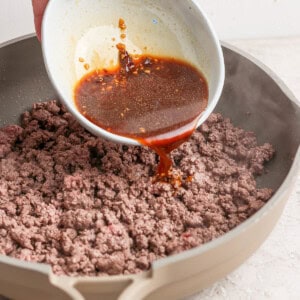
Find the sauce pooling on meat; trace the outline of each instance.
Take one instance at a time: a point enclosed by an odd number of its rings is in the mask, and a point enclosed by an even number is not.
[[[160,158],[156,179],[169,182],[173,180],[171,172],[172,163],[168,153],[178,147],[190,137],[196,126],[199,114],[206,108],[208,99],[208,87],[206,79],[195,67],[184,61],[172,58],[147,55],[130,56],[127,52],[124,44],[120,43],[117,47],[119,51],[119,66],[111,69],[96,70],[83,77],[77,84],[75,88],[75,102],[78,109],[88,120],[100,127],[115,134],[132,138],[156,151]]]

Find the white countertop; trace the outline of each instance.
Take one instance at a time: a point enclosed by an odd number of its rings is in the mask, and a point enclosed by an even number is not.
[[[192,297],[187,300],[233,300],[238,299],[245,300],[249,299],[258,300],[264,299],[279,300],[300,300],[300,170],[299,170],[296,184],[285,208],[284,212],[274,230],[265,242],[252,257],[248,259],[245,263],[232,273],[209,288]],[[300,101],[300,37],[297,38],[291,38],[263,40],[249,40],[229,41],[229,43],[249,53],[256,58],[260,60],[279,75]]]
[[[196,0],[206,13],[210,19],[217,32],[218,36],[222,39],[253,38],[259,38],[283,36],[291,36],[300,35],[299,16],[300,4],[300,0],[226,0]],[[0,0],[0,43],[9,39],[30,33],[34,31],[32,9],[30,0]]]

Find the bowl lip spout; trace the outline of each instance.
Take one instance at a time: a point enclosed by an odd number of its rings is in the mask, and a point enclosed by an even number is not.
[[[43,57],[48,76],[60,99],[81,125],[96,136],[100,136],[112,141],[123,144],[136,145],[142,145],[139,141],[129,137],[119,135],[108,131],[96,125],[82,115],[76,108],[74,103],[64,98],[59,88],[51,70],[51,63],[48,58],[49,49],[46,34],[47,27],[49,23],[48,20],[52,10],[52,6],[55,1],[51,0],[48,4],[45,11],[42,26],[42,30],[41,41]],[[205,121],[215,108],[220,98],[224,84],[225,78],[225,67],[224,58],[221,45],[216,32],[209,18],[196,0],[190,0],[194,5],[197,12],[204,25],[204,27],[211,41],[211,45],[214,49],[214,65],[217,71],[215,72],[218,76],[214,76],[215,86],[212,92],[209,96],[209,103],[205,110],[201,112],[198,118],[196,127],[198,127]]]

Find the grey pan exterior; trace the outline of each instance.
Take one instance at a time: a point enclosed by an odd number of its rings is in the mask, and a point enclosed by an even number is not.
[[[206,244],[185,252],[156,261],[148,272],[136,275],[116,276],[102,278],[90,277],[71,278],[67,277],[58,277],[52,274],[49,266],[41,264],[24,262],[0,255],[0,294],[15,299],[162,299],[178,299],[196,292],[223,277],[243,262],[261,245],[273,228],[279,218],[294,182],[300,166],[300,109],[295,98],[279,78],[263,65],[246,54],[224,43],[223,50],[225,59],[226,73],[224,90],[216,110],[231,119],[235,125],[255,132],[258,136],[259,142],[270,142],[275,146],[276,155],[273,161],[267,165],[268,173],[258,178],[258,185],[275,188],[275,194],[263,208],[242,224],[223,236]],[[32,35],[0,45],[0,126],[17,122],[20,114],[34,102],[57,98],[46,73],[39,43]]]

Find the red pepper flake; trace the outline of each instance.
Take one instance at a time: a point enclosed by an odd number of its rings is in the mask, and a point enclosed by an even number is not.
[[[186,181],[188,182],[192,182],[193,181],[193,177],[195,176],[191,175],[187,177]]]
[[[125,30],[127,27],[125,23],[124,19],[120,18],[119,21],[119,27],[121,30]]]
[[[122,52],[122,53],[126,51],[126,47],[125,44],[121,43],[118,43],[116,46],[119,51]]]
[[[188,232],[184,232],[183,234],[182,232],[182,237],[184,238],[188,238],[192,235]]]

